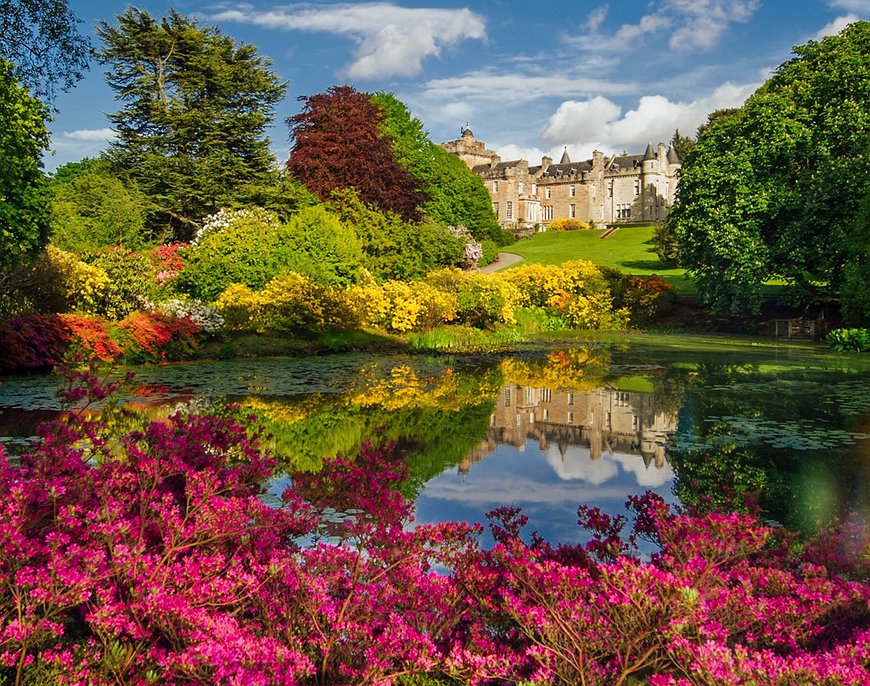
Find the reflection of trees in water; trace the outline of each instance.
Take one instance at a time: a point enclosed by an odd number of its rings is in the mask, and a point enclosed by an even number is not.
[[[668,447],[668,458],[676,474],[674,489],[682,503],[703,509],[746,509],[747,504],[758,506],[763,515],[794,529],[810,531],[835,515],[848,515],[850,510],[863,510],[867,515],[868,485],[852,443],[852,434],[842,428],[851,421],[839,412],[837,403],[825,401],[826,389],[812,371],[794,366],[783,368],[753,364],[720,364],[708,361],[698,364],[680,415],[679,438]]]

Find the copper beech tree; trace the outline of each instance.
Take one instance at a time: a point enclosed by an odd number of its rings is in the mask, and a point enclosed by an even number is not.
[[[382,112],[371,101],[369,94],[360,92],[351,86],[332,86],[327,92],[298,98],[304,103],[301,113],[287,119],[293,146],[286,168],[313,193],[326,201],[336,189],[354,188],[362,201],[381,210],[394,212],[406,220],[420,220],[420,206],[426,199],[418,179],[398,163],[390,138],[381,133]]]

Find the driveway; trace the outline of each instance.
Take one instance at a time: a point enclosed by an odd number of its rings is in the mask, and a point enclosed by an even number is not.
[[[511,253],[499,252],[495,261],[487,266],[480,268],[479,272],[486,273],[490,273],[504,268],[511,265],[515,264],[524,260],[522,256]]]

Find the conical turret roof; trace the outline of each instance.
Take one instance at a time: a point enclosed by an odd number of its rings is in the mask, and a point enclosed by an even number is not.
[[[571,161],[569,156],[567,152],[567,147],[565,147],[563,154],[559,163],[560,164],[571,164]]]
[[[668,149],[667,156],[667,160],[669,164],[681,164],[681,160],[675,148],[672,146]]]
[[[643,161],[651,160],[655,160],[656,156],[651,142],[649,142],[643,157]]]

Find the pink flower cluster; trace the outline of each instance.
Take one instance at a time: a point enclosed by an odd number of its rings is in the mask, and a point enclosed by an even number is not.
[[[622,539],[628,517],[615,519],[583,507],[579,519],[593,537],[589,544],[555,546],[523,532],[523,513],[505,507],[490,514],[495,545],[485,550],[478,543],[481,527],[458,523],[412,526],[413,506],[397,490],[407,472],[391,451],[368,444],[354,460],[334,460],[319,474],[297,475],[277,508],[261,500],[262,484],[275,467],[250,419],[230,410],[210,416],[180,416],[124,429],[123,414],[46,425],[41,445],[15,463],[0,457],[0,670],[9,683],[124,684],[392,684],[406,675],[429,674],[474,683],[626,684],[637,678],[657,686],[695,684],[867,684],[870,661],[870,592],[865,538],[843,526],[807,543],[745,515],[674,512],[651,493],[630,500],[634,532]],[[635,536],[653,539],[660,551],[646,561],[636,553]],[[97,392],[94,378],[79,378],[89,397]]]

